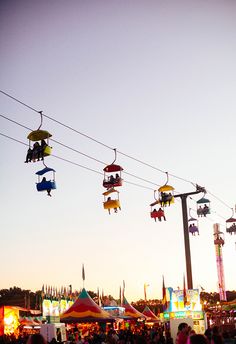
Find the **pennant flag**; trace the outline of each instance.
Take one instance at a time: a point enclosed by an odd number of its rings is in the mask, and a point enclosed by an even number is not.
[[[97,288],[97,295],[98,305],[101,306],[101,302],[100,295],[99,288]]]
[[[125,293],[125,282],[123,279],[123,285],[122,298],[122,304],[123,304],[125,296],[124,297]]]
[[[147,297],[146,288],[150,285],[145,283],[144,286],[144,299],[146,303],[147,301]]]
[[[164,274],[163,276],[162,291],[162,300],[163,310],[164,312],[167,308],[167,304],[166,291],[164,279]]]
[[[44,298],[45,293],[44,288],[44,284],[43,284],[41,292],[41,297]]]
[[[101,304],[103,307],[104,299],[104,291],[102,288],[102,294],[100,300],[101,300]]]
[[[84,263],[82,266],[82,278],[84,282],[85,280],[85,276]]]
[[[122,294],[121,285],[119,291],[119,295],[120,307],[122,304]]]

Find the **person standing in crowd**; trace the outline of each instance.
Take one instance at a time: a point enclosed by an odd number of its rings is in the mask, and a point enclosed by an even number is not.
[[[27,344],[47,344],[46,340],[44,338],[41,334],[34,334],[30,336],[27,341]]]
[[[185,344],[187,343],[188,335],[188,324],[183,322],[184,323],[180,323],[178,327],[178,331],[176,340],[176,344]]]
[[[214,344],[223,344],[223,339],[218,326],[214,326],[212,329],[212,340]]]
[[[190,344],[208,344],[208,342],[206,336],[205,336],[201,334],[191,334],[193,335],[189,336],[187,343]]]

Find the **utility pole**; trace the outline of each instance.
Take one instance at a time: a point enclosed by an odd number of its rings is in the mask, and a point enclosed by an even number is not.
[[[188,289],[193,289],[192,273],[191,256],[190,246],[189,237],[188,218],[187,203],[187,197],[193,195],[203,192],[206,192],[205,188],[196,185],[196,191],[194,192],[185,193],[181,194],[174,195],[174,198],[181,198],[182,208],[183,227],[184,235],[185,250],[186,264],[187,284]]]

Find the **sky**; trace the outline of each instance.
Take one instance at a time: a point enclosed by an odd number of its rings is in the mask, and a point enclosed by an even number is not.
[[[119,289],[125,280],[125,295],[130,302],[144,298],[144,283],[148,284],[147,298],[154,299],[162,297],[162,275],[166,286],[182,288],[185,271],[185,258],[181,203],[177,201],[165,209],[167,221],[159,223],[150,218],[150,205],[154,200],[154,191],[167,182],[165,171],[169,173],[168,183],[174,187],[176,193],[195,191],[195,183],[205,186],[212,213],[206,218],[198,218],[200,235],[190,239],[193,281],[194,288],[202,287],[209,292],[218,291],[216,260],[212,224],[219,223],[225,239],[223,254],[226,290],[236,290],[235,261],[236,257],[235,236],[226,233],[225,220],[231,217],[236,201],[235,154],[236,94],[236,2],[228,0],[169,1],[153,0],[40,1],[24,0],[20,1],[2,0],[0,4],[0,90],[48,116],[43,118],[42,128],[50,132],[53,139],[82,153],[76,152],[51,140],[53,154],[66,160],[52,156],[45,158],[46,165],[56,170],[57,188],[50,197],[36,190],[36,172],[44,167],[42,162],[24,164],[27,148],[29,131],[21,125],[36,130],[41,122],[39,114],[0,92],[1,200],[0,232],[1,238],[0,262],[0,289],[15,286],[34,291],[40,290],[43,284],[59,287],[72,285],[78,291],[83,285],[81,270],[85,266],[85,287],[89,290],[103,289],[104,293],[119,298]],[[114,148],[118,150],[116,163],[123,167],[124,184],[120,189],[121,212],[109,215],[103,208],[103,168],[114,161]],[[200,194],[187,199],[189,216],[196,217],[196,201],[204,195]]]

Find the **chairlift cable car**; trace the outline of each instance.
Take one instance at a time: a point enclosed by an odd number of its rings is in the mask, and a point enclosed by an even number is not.
[[[232,210],[232,216],[228,219],[226,221],[226,232],[232,235],[233,233],[236,234],[236,218],[234,218],[234,212],[233,208],[231,208]]]
[[[110,188],[110,189],[103,193],[104,197],[104,201],[103,204],[104,209],[107,209],[109,214],[110,214],[111,209],[114,209],[114,212],[117,213],[119,208],[120,211],[121,209],[121,207],[119,197],[119,191],[113,188]],[[111,196],[112,194],[114,198],[112,200],[112,196]]]
[[[161,205],[162,206],[166,206],[171,204],[174,203],[174,198],[173,194],[174,188],[170,185],[168,185],[169,178],[168,173],[169,172],[166,172],[167,180],[165,184],[158,189],[159,195],[159,202]]]
[[[158,219],[161,223],[162,218],[163,218],[165,222],[166,220],[166,219],[164,211],[161,206],[157,211],[156,208],[152,208],[154,207],[160,203],[158,199],[156,199],[155,194],[156,191],[154,189],[154,194],[155,202],[151,203],[150,206],[151,208],[150,215],[152,219],[153,217],[156,223],[156,219]]]
[[[44,162],[43,163],[45,167],[41,170],[40,170],[35,173],[38,177],[38,181],[36,183],[36,187],[37,191],[41,192],[42,191],[47,191],[47,195],[50,196],[51,196],[51,190],[52,190],[56,189],[55,174],[56,171],[52,168],[47,167]],[[44,175],[47,173],[51,173],[50,172],[52,173],[52,178],[48,180],[46,178]]]
[[[197,204],[197,213],[198,217],[206,217],[207,214],[210,214],[210,200],[206,198],[205,197],[206,192],[204,192],[204,195],[196,202]]]
[[[123,180],[121,177],[121,173],[123,170],[123,168],[119,165],[115,164],[117,153],[116,149],[114,149],[115,156],[114,160],[111,164],[106,166],[103,170],[104,172],[103,187],[107,189],[108,190],[111,188],[118,187],[122,186],[123,182]],[[113,173],[115,173],[115,177],[114,178]]]
[[[198,222],[199,221],[195,218],[191,216],[191,210],[193,209],[189,208],[189,220],[188,218],[189,226],[189,233],[191,233],[194,237],[196,232],[197,233],[198,233],[199,236]]]
[[[29,146],[26,157],[25,163],[31,162],[31,161],[35,162],[36,161],[44,160],[44,157],[51,155],[51,149],[52,149],[49,145],[49,139],[52,135],[47,131],[45,130],[41,130],[41,128],[43,121],[43,116],[42,111],[39,111],[41,119],[40,125],[39,125],[38,129],[30,132],[27,137],[29,141]],[[34,142],[33,147],[31,142]]]

